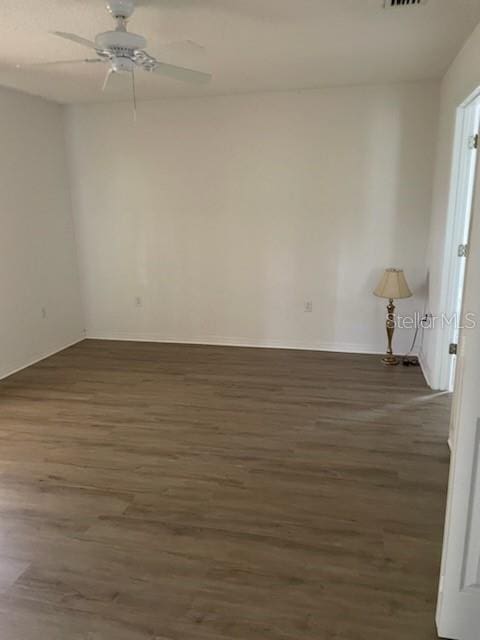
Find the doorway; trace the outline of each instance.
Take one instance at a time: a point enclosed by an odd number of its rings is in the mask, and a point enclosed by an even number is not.
[[[440,350],[439,388],[453,392],[455,383],[456,361],[456,350],[459,339],[461,313],[465,281],[466,265],[469,247],[469,238],[477,156],[480,145],[479,131],[480,123],[480,89],[479,89],[460,106],[457,111],[450,197],[445,243],[442,282],[442,299],[441,308],[445,313],[442,325],[442,334],[439,346]]]
[[[465,327],[460,330],[458,358],[451,424],[451,458],[440,584],[436,618],[439,637],[455,640],[478,640],[480,625],[480,398],[478,382],[480,378],[480,327],[475,323],[469,327],[465,322]],[[472,213],[472,222],[469,240],[472,246],[466,269],[463,307],[462,316],[470,315],[474,318],[480,318],[480,250],[480,166],[477,162]]]

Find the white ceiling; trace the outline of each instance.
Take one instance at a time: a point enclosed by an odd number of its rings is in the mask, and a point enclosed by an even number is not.
[[[426,6],[383,10],[383,0],[138,0],[137,8],[128,29],[148,37],[150,54],[159,56],[165,43],[186,39],[197,41],[207,47],[204,59],[199,66],[210,68],[215,78],[209,87],[194,87],[161,77],[138,73],[137,86],[139,98],[195,95],[321,87],[335,85],[417,80],[440,77],[480,19],[480,0],[429,0]],[[53,30],[74,32],[91,39],[99,32],[111,29],[114,23],[105,10],[103,0],[1,0],[0,5],[0,83],[64,103],[124,99],[130,96],[129,77],[118,76],[104,94],[100,90],[105,70],[103,65],[68,66],[31,70],[10,69],[13,64],[90,57],[89,50],[49,34]]]

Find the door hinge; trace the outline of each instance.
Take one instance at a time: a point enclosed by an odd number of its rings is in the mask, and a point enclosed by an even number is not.
[[[471,135],[468,139],[468,148],[472,150],[478,149],[479,143],[479,134]]]
[[[468,245],[466,244],[462,244],[458,245],[458,257],[468,257]]]
[[[449,354],[452,355],[457,355],[458,347],[459,346],[455,343],[451,343],[449,346]]]

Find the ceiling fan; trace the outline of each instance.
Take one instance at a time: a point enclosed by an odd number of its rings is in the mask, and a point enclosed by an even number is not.
[[[158,60],[145,51],[148,42],[143,36],[127,31],[127,23],[135,9],[135,0],[107,0],[106,8],[116,22],[116,29],[96,35],[93,41],[84,38],[76,34],[56,31],[52,34],[71,41],[95,51],[96,57],[78,60],[58,61],[28,65],[18,64],[17,68],[22,69],[26,67],[39,67],[64,64],[91,64],[102,63],[109,65],[102,90],[106,88],[112,73],[130,73],[132,80],[134,106],[136,102],[134,72],[138,69],[146,72],[158,74],[182,81],[191,83],[204,84],[209,82],[212,77],[210,73],[175,65]],[[189,42],[194,48],[201,49],[200,45]]]

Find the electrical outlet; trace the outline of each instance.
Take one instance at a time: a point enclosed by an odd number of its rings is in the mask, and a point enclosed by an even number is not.
[[[42,319],[46,319],[47,317],[47,311],[45,307],[42,307],[41,310],[41,315]]]
[[[136,296],[138,297],[135,297],[135,306],[138,307],[142,307],[142,298],[140,296]]]
[[[313,302],[309,300],[304,302],[304,311],[307,313],[312,313],[313,311]]]

